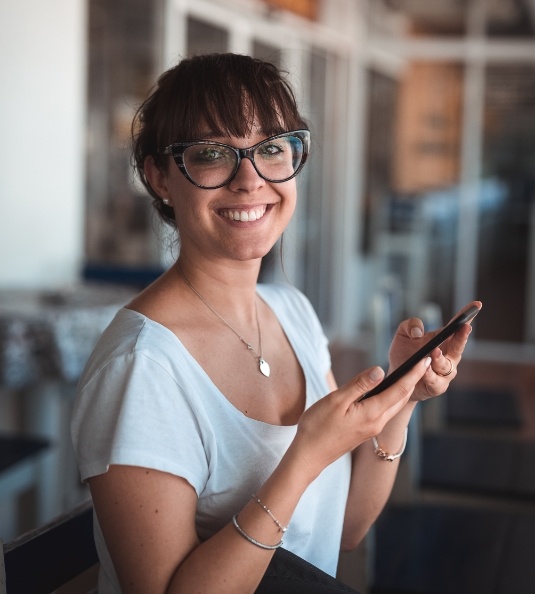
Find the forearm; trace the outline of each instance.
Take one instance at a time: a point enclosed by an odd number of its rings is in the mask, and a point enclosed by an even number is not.
[[[252,543],[239,533],[234,524],[230,523],[206,541],[197,546],[181,564],[172,579],[167,592],[171,594],[194,592],[229,594],[254,592],[262,578],[275,551],[262,548]],[[296,506],[312,479],[300,468],[298,462],[290,453],[282,459],[276,470],[257,493],[258,498],[267,506],[282,526],[288,526]],[[254,540],[267,545],[276,545],[284,536],[279,527],[266,511],[252,498],[242,509],[236,517],[241,529]]]
[[[198,502],[196,491],[186,480],[169,473],[132,466],[112,465],[107,473],[93,477],[90,484],[99,522],[123,591],[129,594],[146,592],[180,594],[192,592],[243,593],[254,592],[272,557],[273,551],[258,546],[250,540],[273,546],[282,539],[279,527],[261,506],[250,499],[238,513],[238,523],[249,539],[238,532],[231,522],[206,541],[199,544],[195,524],[195,512]],[[381,380],[376,368],[362,373],[342,388],[320,399],[301,416],[295,437],[274,472],[256,493],[283,526],[288,524],[304,492],[325,469],[346,453],[355,451],[355,469],[348,508],[346,534],[353,535],[367,528],[379,512],[369,497],[376,497],[380,486],[381,508],[392,486],[384,487],[388,462],[381,461],[364,447],[371,436],[380,432],[386,448],[397,446],[390,441],[402,434],[409,417],[407,404],[412,388],[424,371],[422,364],[410,371],[396,387],[362,403],[355,401]],[[372,487],[371,494],[362,489],[366,480]],[[353,515],[360,507],[364,510],[360,515]]]
[[[383,459],[376,455],[371,440],[367,440],[352,452],[352,473],[349,494],[346,508],[342,538],[342,549],[351,550],[359,544],[381,512],[391,493],[396,477],[399,465],[399,458],[391,462]],[[376,439],[383,450],[390,453],[397,453],[403,445],[407,426],[417,403],[411,401],[394,417],[386,424]]]

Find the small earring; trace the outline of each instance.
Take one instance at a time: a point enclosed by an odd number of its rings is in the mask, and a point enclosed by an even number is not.
[[[168,204],[170,203],[168,198],[164,198],[162,199],[164,204],[166,205],[170,205]]]

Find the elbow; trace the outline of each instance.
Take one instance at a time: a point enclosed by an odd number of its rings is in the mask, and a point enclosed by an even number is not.
[[[342,541],[341,544],[340,550],[345,553],[353,551],[358,545],[359,544],[352,541]]]
[[[357,548],[367,536],[374,523],[370,518],[346,518],[346,522],[342,531],[341,546],[340,545],[341,551],[348,552]]]
[[[364,530],[354,530],[347,534],[343,534],[340,548],[342,552],[348,552],[352,551],[358,547],[362,542],[368,533],[368,529]]]

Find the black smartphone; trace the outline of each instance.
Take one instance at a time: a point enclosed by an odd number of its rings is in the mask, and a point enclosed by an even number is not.
[[[385,377],[381,383],[361,397],[359,401],[366,399],[379,393],[393,384],[417,364],[422,359],[428,356],[430,352],[441,344],[464,324],[469,322],[474,319],[481,309],[474,305],[463,312],[456,317],[422,347],[391,373]]]

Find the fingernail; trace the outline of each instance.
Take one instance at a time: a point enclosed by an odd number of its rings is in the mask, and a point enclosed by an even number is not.
[[[415,327],[411,329],[411,337],[414,338],[419,338],[423,336],[423,334],[422,330],[418,327]]]
[[[383,373],[381,368],[379,367],[375,367],[369,372],[369,376],[372,381],[377,381],[382,378]]]
[[[427,357],[425,361],[425,366],[427,369],[430,365],[432,360],[431,357]]]

